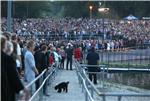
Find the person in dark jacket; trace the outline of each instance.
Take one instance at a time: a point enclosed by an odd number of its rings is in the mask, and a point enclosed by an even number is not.
[[[93,46],[87,55],[86,60],[87,60],[87,64],[90,65],[98,65],[99,63],[99,54],[95,52],[95,48]],[[89,73],[89,78],[92,82],[93,80],[93,76],[94,78],[94,84],[97,84],[97,77],[96,73]],[[99,71],[98,67],[92,66],[94,67],[91,66],[89,67],[88,68],[88,72],[98,72]]]
[[[73,49],[71,45],[72,44],[68,44],[66,51],[67,57],[67,63],[66,68],[68,71],[68,66],[70,62],[70,70],[72,70],[72,59],[73,53]]]
[[[16,100],[15,95],[15,94],[21,92],[19,91],[24,90],[27,95],[28,90],[24,87],[20,79],[19,78],[18,73],[16,69],[16,63],[13,58],[5,53],[6,45],[7,40],[6,39],[4,36],[1,36],[1,62],[1,88],[2,89],[1,92],[1,101],[14,101]]]
[[[48,57],[46,53],[47,51],[47,47],[44,43],[41,47],[41,51],[37,53],[37,57],[34,58],[38,58],[34,60],[37,60],[38,67],[37,68],[39,72],[39,74],[42,73],[43,70],[47,69],[48,71]],[[47,81],[44,85],[43,90],[44,95],[48,96],[47,92],[46,94]],[[45,73],[43,79],[45,79],[47,75],[46,74],[48,73]],[[38,82],[36,88],[37,89],[39,85],[38,83],[40,82],[36,81]]]
[[[39,73],[43,73],[41,72],[45,69],[48,69],[48,62],[47,64],[48,58],[46,53],[47,51],[47,46],[46,45],[42,45],[41,47],[41,51],[39,53],[39,58],[38,56],[39,60],[38,63],[39,61]]]
[[[41,69],[40,64],[40,53],[41,51],[39,46],[36,46],[34,50],[35,52],[34,56],[35,62],[36,67],[39,72],[40,75],[41,71],[40,67]],[[39,88],[40,84],[40,80],[38,79],[36,82],[36,90]],[[38,76],[37,74],[36,77]]]

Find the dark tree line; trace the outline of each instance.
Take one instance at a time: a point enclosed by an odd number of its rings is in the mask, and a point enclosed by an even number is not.
[[[89,17],[89,6],[91,5],[93,6],[92,15],[94,17],[100,17],[102,14],[99,13],[98,10],[99,7],[108,7],[110,8],[110,10],[108,14],[105,16],[112,18],[122,18],[129,15],[130,14],[132,14],[139,17],[146,16],[150,16],[150,10],[149,12],[150,6],[150,2],[148,1],[113,1],[101,2],[102,5],[100,6],[98,1],[91,2],[93,1],[59,1],[55,2],[45,1],[13,1],[12,5],[12,16],[15,17],[24,18],[43,17],[50,16],[59,17],[63,17],[67,16],[74,17]],[[1,15],[6,17],[7,15],[7,3],[6,1],[2,1],[1,4]]]

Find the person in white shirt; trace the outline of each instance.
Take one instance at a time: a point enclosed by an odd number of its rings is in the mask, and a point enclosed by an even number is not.
[[[61,55],[60,55],[56,52],[56,48],[54,46],[53,48],[53,52],[56,65],[56,67],[59,67],[59,63],[60,61],[59,60],[61,59]]]
[[[110,43],[111,49],[113,52],[114,48],[114,44],[115,46],[113,39]]]
[[[110,49],[110,42],[107,42],[107,51],[111,50]]]
[[[21,54],[21,50],[20,46],[18,42],[18,38],[16,34],[13,34],[12,37],[12,42],[18,43],[17,44],[17,49],[16,47],[17,53],[17,60],[18,68],[19,66],[21,70],[22,69],[22,65]]]

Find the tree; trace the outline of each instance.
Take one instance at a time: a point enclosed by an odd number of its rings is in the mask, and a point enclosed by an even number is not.
[[[93,7],[92,13],[93,17],[99,17],[100,13],[98,11],[99,6],[99,2],[97,1],[57,1],[53,2],[47,1],[13,1],[13,17],[26,18],[35,17],[43,17],[47,16],[62,17],[69,16],[78,18],[79,17],[89,17],[89,5],[92,5]],[[150,6],[150,2],[148,1],[103,1],[101,6],[99,7],[109,7],[110,9],[109,14],[108,16],[112,18],[119,18],[121,19],[130,14],[132,14],[139,17],[146,16],[150,16],[150,11],[149,13]],[[2,10],[1,15],[6,17],[7,15],[7,3],[6,1],[2,1],[1,6]]]

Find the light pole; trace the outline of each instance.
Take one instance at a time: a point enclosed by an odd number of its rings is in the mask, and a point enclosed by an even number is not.
[[[107,13],[109,10],[109,8],[98,8],[98,11],[101,13]],[[105,41],[106,37],[106,33],[104,31],[104,16],[102,19],[103,25],[102,23],[103,27],[103,38]]]
[[[90,20],[92,17],[92,12],[93,6],[89,6],[90,12]]]
[[[12,20],[11,22],[12,18],[11,20],[12,10],[11,12],[12,8],[12,1],[10,0],[6,1],[8,2],[7,9],[7,31],[11,32],[12,31],[11,26]]]

